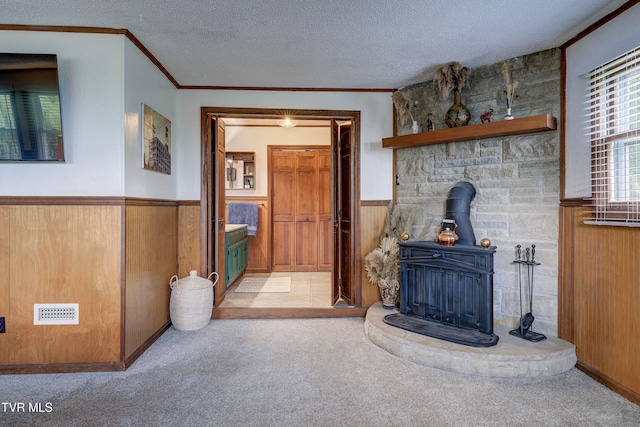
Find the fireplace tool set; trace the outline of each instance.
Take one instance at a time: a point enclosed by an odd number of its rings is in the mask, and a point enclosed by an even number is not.
[[[526,248],[524,258],[523,258],[521,245],[516,245],[516,258],[513,262],[518,264],[518,274],[520,293],[520,322],[518,327],[510,331],[509,334],[515,336],[534,342],[538,342],[547,338],[542,334],[531,331],[531,326],[535,319],[532,313],[533,282],[534,278],[534,267],[541,264],[535,261],[535,245],[532,244],[530,248]],[[526,266],[527,283],[526,284],[528,292],[529,312],[523,315],[523,278],[523,270],[522,265]]]

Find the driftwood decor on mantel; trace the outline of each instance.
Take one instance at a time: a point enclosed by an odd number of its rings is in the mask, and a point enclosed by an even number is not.
[[[557,128],[556,118],[548,114],[533,116],[479,124],[460,127],[449,128],[433,131],[386,138],[381,139],[383,148],[405,148],[446,143],[492,138],[505,136],[518,135],[556,130]]]

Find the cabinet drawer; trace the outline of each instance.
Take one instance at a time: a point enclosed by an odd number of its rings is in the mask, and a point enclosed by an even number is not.
[[[241,241],[247,237],[247,228],[245,227],[240,229],[232,231],[226,233],[226,242],[227,246],[229,246]]]

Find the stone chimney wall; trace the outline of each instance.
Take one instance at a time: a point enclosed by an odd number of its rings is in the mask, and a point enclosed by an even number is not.
[[[524,249],[536,244],[536,261],[542,264],[534,269],[533,314],[536,319],[531,330],[549,335],[557,335],[558,303],[558,228],[560,168],[560,49],[552,49],[509,60],[513,81],[519,82],[511,113],[517,118],[551,113],[558,121],[558,131],[399,149],[396,156],[397,182],[397,202],[400,208],[414,211],[413,239],[423,234],[422,240],[435,240],[435,230],[444,217],[447,195],[452,186],[461,181],[469,181],[475,186],[477,194],[471,205],[471,221],[477,242],[486,237],[497,247],[494,269],[494,323],[515,327],[520,318],[518,266],[516,262],[516,244]],[[473,69],[470,86],[462,90],[462,101],[472,113],[469,125],[480,124],[479,116],[493,108],[492,121],[501,121],[506,113],[505,85],[501,62]],[[434,113],[436,129],[445,129],[444,115],[453,102],[452,94],[447,100],[441,100],[436,82],[432,80],[400,89],[406,99],[420,101],[412,112],[422,129],[426,130],[427,113]],[[529,311],[526,267],[522,264],[523,314]],[[399,135],[411,133],[411,121],[397,123]]]

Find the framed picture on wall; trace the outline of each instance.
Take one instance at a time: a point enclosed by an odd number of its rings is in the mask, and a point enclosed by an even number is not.
[[[142,129],[142,157],[143,163],[142,168],[170,175],[171,173],[171,121],[147,105],[142,103],[143,126]]]

